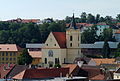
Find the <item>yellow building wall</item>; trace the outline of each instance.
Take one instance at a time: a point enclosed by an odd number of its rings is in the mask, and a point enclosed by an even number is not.
[[[52,33],[50,33],[47,40],[46,39],[45,46],[42,50],[42,62],[43,62],[45,67],[49,67],[49,62],[53,62],[53,67],[55,64],[55,58],[59,58],[60,66],[63,62],[64,64],[64,60],[66,57],[66,49],[61,49],[59,45],[54,37]],[[50,49],[51,50],[53,51],[53,57],[49,57],[48,53]],[[45,64],[45,58],[47,58],[47,64]]]
[[[53,62],[53,67],[55,64],[55,58],[59,58],[59,62],[61,66],[63,62],[64,64],[64,59],[66,59],[66,49],[42,49],[43,56],[42,57],[42,62],[43,62],[45,67],[49,67],[49,63],[50,61]],[[53,57],[49,57],[48,55],[48,51],[51,50],[53,51]],[[45,64],[45,58],[47,58],[47,64]]]
[[[69,49],[71,48],[67,49],[67,63],[73,63],[76,58],[78,57],[82,57],[81,53],[81,49],[78,48],[74,49],[75,48],[71,49],[73,48]]]
[[[38,65],[38,64],[42,63],[42,59],[40,58],[33,58],[32,64],[34,65]]]
[[[66,53],[67,59],[68,64],[69,63],[73,63],[76,58],[78,57],[82,57],[83,55],[81,53],[81,47],[80,49],[81,41],[81,34],[79,29],[67,29],[66,33],[66,37],[67,41],[66,40],[67,46],[67,55]],[[72,40],[70,40],[70,36],[72,36]],[[72,47],[71,45],[72,43]]]
[[[9,64],[7,63],[13,64],[17,64],[17,60],[21,52],[0,52],[0,64]],[[4,54],[3,55],[3,53],[4,53]],[[11,54],[12,54],[12,55],[11,56]]]

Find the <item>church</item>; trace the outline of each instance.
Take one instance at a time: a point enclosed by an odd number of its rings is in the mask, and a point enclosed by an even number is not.
[[[81,36],[80,29],[77,28],[75,21],[74,14],[73,15],[72,20],[69,27],[66,30],[66,32],[51,32],[48,37],[45,43],[45,45],[42,49],[42,61],[45,67],[53,67],[54,65],[59,63],[61,65],[65,63],[73,63],[75,59],[82,56],[81,51],[80,44],[81,46]]]

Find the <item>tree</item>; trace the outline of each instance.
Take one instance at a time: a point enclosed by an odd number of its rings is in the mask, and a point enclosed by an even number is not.
[[[92,14],[88,14],[87,19],[87,23],[94,24],[95,22],[95,18]]]
[[[99,39],[99,41],[106,41],[104,40],[110,41],[114,41],[115,42],[116,41],[114,35],[113,37],[113,32],[112,28],[106,28],[102,31],[104,32],[98,37]]]
[[[116,50],[114,58],[115,57],[120,57],[120,42],[117,46],[117,50]]]
[[[100,23],[100,14],[97,14],[95,20],[96,25],[99,21]]]
[[[106,16],[105,18],[105,22],[109,25],[112,24],[112,19],[114,19],[110,16]]]
[[[82,33],[81,36],[81,42],[84,43],[94,43],[97,39],[96,31],[97,29],[96,25],[92,26],[94,27],[89,28]]]
[[[21,52],[23,53],[19,55],[21,56],[18,57],[18,64],[21,65],[27,65],[31,64],[33,59],[29,54],[27,50],[28,49],[25,49]]]
[[[109,44],[107,40],[105,40],[102,51],[104,59],[105,58],[109,58],[110,56],[110,51],[111,53],[110,49]]]
[[[119,23],[120,21],[120,14],[118,14],[116,18]]]
[[[61,68],[61,65],[59,64],[55,64],[54,67],[57,68]]]
[[[83,12],[80,17],[81,17],[80,22],[82,23],[86,23],[87,19],[87,15],[86,12]]]

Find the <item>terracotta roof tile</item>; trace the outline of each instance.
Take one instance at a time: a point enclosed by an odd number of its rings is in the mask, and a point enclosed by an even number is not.
[[[90,80],[104,80],[105,78],[104,74],[100,68],[92,67],[82,67],[82,68],[86,73],[87,71],[87,75]]]
[[[9,68],[8,65],[9,64],[1,64],[0,67],[0,78],[3,78],[1,79],[6,78],[6,75],[14,68],[15,64],[10,64]]]
[[[70,73],[72,73],[78,65],[76,64],[68,64],[64,67],[68,67],[70,69],[69,72]]]
[[[19,74],[13,77],[13,79],[31,79],[35,78],[33,79],[38,78],[36,79],[41,78],[47,78],[60,77],[60,74],[63,74],[61,75],[65,77],[67,73],[68,75],[69,71],[69,68],[50,68],[52,69],[48,68],[47,69],[45,68],[43,69],[27,69]]]
[[[41,58],[42,56],[42,52],[40,51],[29,51],[29,55],[33,56],[31,57],[34,58]]]
[[[96,65],[105,64],[114,64],[115,63],[115,59],[110,59],[105,58],[101,59],[93,59],[91,60],[95,61]]]
[[[105,78],[106,77],[102,74],[100,74],[95,76],[91,78],[89,79],[91,80],[104,80]]]
[[[52,32],[60,47],[61,48],[66,48],[66,33],[64,32]]]
[[[20,47],[15,44],[0,44],[0,51],[20,51],[22,49]]]

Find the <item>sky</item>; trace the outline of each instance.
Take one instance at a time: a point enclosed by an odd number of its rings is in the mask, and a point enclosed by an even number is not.
[[[7,20],[19,18],[26,19],[42,19],[40,20],[47,18],[59,19],[63,19],[67,16],[72,16],[73,11],[74,12],[76,17],[79,17],[82,12],[91,13],[94,15],[99,14],[104,17],[105,16],[107,15],[115,17],[120,13],[120,0],[0,0],[0,20]]]

